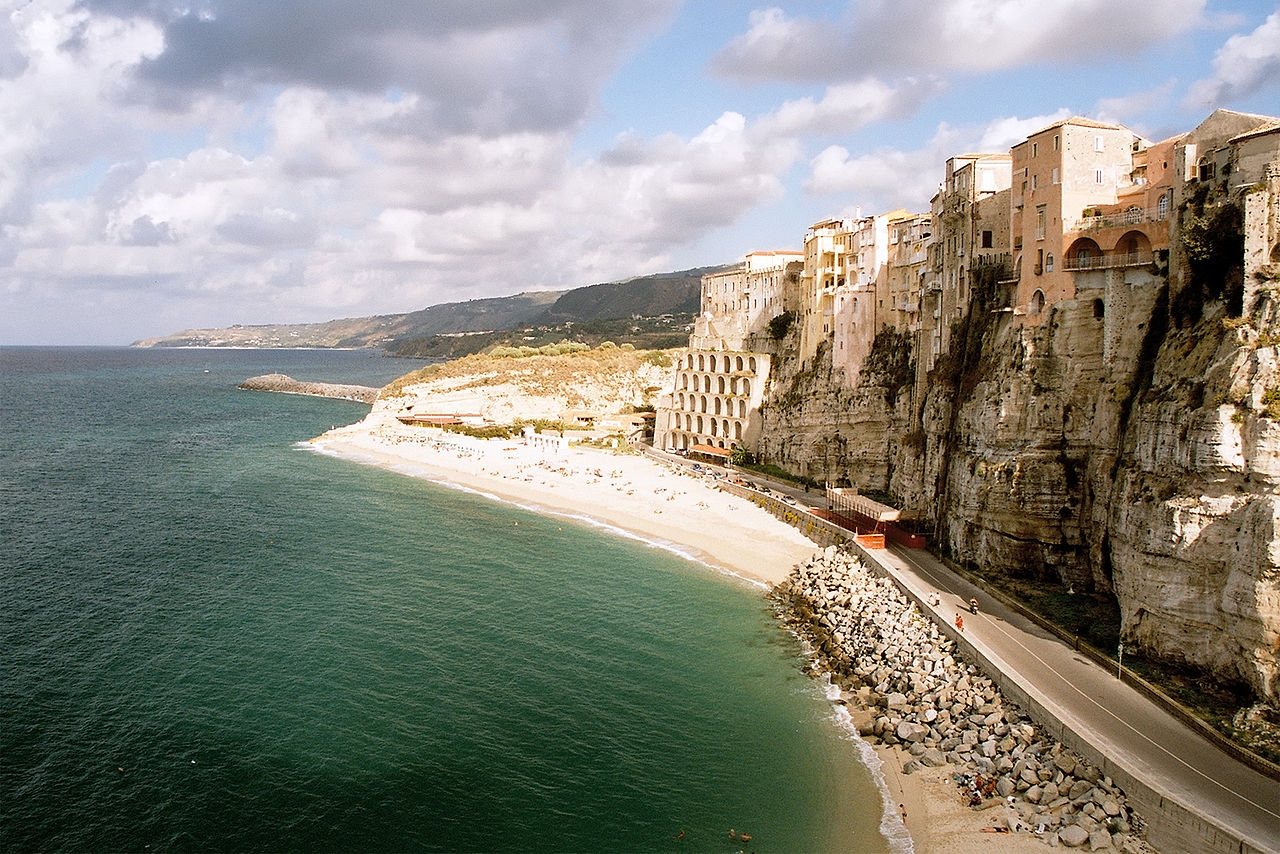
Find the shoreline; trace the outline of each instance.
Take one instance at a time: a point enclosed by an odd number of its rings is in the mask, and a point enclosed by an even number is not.
[[[761,508],[720,489],[701,476],[674,470],[645,457],[574,448],[541,453],[518,440],[480,440],[439,430],[407,427],[376,408],[365,419],[299,444],[321,453],[380,467],[519,506],[535,513],[555,516],[640,540],[768,593],[792,579],[797,568],[816,559],[824,550],[797,530]],[[991,816],[963,805],[950,774],[952,767],[902,769],[913,758],[901,746],[861,737],[876,708],[839,685],[834,675],[825,687],[828,701],[844,710],[837,725],[846,730],[871,773],[884,805],[879,829],[891,852],[985,851],[1024,852],[1045,850],[1045,842],[1020,834],[992,835],[981,830],[991,826]],[[817,665],[818,653],[799,635],[811,658],[806,673],[820,679],[829,674]]]

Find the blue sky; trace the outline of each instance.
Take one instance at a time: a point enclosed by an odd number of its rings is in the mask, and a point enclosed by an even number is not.
[[[927,208],[948,156],[972,150],[1004,150],[1038,128],[1071,114],[1118,121],[1155,140],[1190,129],[1217,107],[1280,115],[1280,10],[1274,2],[1199,0],[815,0],[769,4],[726,0],[382,0],[374,5],[321,0],[0,0],[0,344],[120,343],[185,328],[300,321],[414,310],[438,302],[582,285],[660,271],[731,262],[753,249],[798,247],[808,224],[833,215]]]

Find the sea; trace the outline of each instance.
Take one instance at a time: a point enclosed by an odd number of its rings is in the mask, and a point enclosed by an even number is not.
[[[805,651],[780,625],[760,588],[696,562],[671,548],[572,519],[538,514],[487,496],[311,451],[304,441],[362,417],[369,407],[338,400],[238,390],[244,378],[277,371],[303,380],[381,385],[421,364],[363,351],[3,347],[0,358],[0,851],[585,851],[909,852],[910,848],[873,768],[877,763],[821,683],[801,674]]]

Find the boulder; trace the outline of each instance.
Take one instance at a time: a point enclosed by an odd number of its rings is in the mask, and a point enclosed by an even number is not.
[[[1069,825],[1058,830],[1058,838],[1061,843],[1067,846],[1077,848],[1083,846],[1089,841],[1090,837],[1089,833],[1082,827],[1078,825]]]

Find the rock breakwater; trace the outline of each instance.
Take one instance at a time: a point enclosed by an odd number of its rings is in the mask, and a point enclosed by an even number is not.
[[[783,607],[783,620],[813,647],[815,675],[826,673],[841,690],[840,701],[849,706],[862,737],[873,744],[900,745],[912,756],[902,770],[907,774],[924,767],[952,766],[959,796],[976,810],[992,810],[991,826],[998,831],[1034,834],[1052,846],[1132,852],[1151,851],[1141,837],[1142,820],[1128,808],[1124,793],[1095,767],[1041,731],[1023,712],[1003,697],[993,682],[959,655],[955,645],[888,579],[871,572],[854,556],[831,547],[796,567],[789,578],[775,587],[772,595]]]
[[[374,404],[380,389],[357,385],[300,381],[283,374],[269,374],[248,378],[237,387],[244,389],[319,396],[340,399],[369,404]]]

